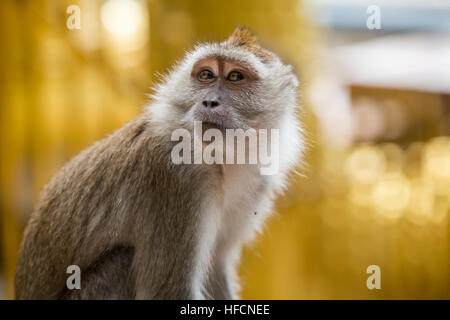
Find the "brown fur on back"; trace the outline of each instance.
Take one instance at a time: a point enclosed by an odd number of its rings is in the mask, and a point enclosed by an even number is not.
[[[69,265],[78,265],[81,270],[82,298],[106,298],[104,290],[97,290],[97,295],[91,291],[109,282],[117,281],[105,263],[120,261],[129,266],[137,287],[126,298],[181,298],[189,296],[188,288],[174,284],[185,283],[190,276],[185,270],[192,270],[194,248],[200,200],[202,196],[202,189],[193,189],[190,185],[201,185],[200,181],[204,181],[202,167],[197,166],[188,171],[184,165],[175,166],[170,160],[171,143],[168,138],[155,135],[144,114],[82,152],[62,168],[44,189],[24,234],[16,274],[16,298],[21,299],[55,299],[67,297],[66,280],[69,275],[65,272]],[[119,257],[116,248],[130,248],[129,261]],[[131,292],[125,286],[121,292]],[[97,273],[98,265],[105,266]],[[95,281],[90,283],[86,282],[91,278]],[[150,253],[153,259],[147,259]]]

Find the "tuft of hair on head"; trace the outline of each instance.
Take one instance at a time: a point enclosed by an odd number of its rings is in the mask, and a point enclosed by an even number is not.
[[[237,46],[247,46],[256,45],[257,43],[257,38],[247,27],[243,26],[237,26],[233,32],[230,36],[226,41]]]
[[[257,38],[247,27],[243,26],[237,26],[233,32],[228,39],[224,41],[225,44],[230,46],[237,47],[244,50],[251,52],[264,61],[272,60],[276,57],[271,52],[261,47],[257,42]]]

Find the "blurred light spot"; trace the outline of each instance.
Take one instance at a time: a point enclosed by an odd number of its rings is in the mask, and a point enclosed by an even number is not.
[[[421,179],[417,178],[411,181],[411,196],[409,206],[409,210],[407,218],[414,223],[420,225],[427,223],[431,219],[433,214],[434,198],[434,191],[432,187]]]
[[[104,31],[104,53],[112,68],[122,71],[135,69],[136,70],[142,69],[143,65],[148,57],[148,48],[147,44],[149,37],[149,21],[147,3],[142,0],[108,0],[103,3],[101,10],[101,19]]]
[[[402,148],[396,144],[392,143],[384,143],[380,145],[381,150],[384,152],[386,161],[386,171],[402,171],[403,167],[404,157],[404,153]]]
[[[141,12],[142,8],[141,4],[135,0],[107,0],[102,7],[101,12],[101,18],[105,29],[113,35],[119,37],[126,37],[131,36],[137,32],[143,21]]]
[[[420,174],[421,170],[421,166],[422,156],[424,144],[423,142],[412,142],[408,147],[405,154],[405,165],[404,163],[405,171],[406,173],[411,176],[417,176]]]
[[[372,187],[368,186],[355,185],[350,188],[349,193],[349,199],[355,204],[362,206],[371,206],[372,204]]]
[[[408,180],[401,173],[389,173],[381,179],[374,188],[373,193],[373,204],[377,207],[380,214],[388,218],[398,218],[409,203],[410,195],[410,185]]]
[[[424,174],[429,175],[435,185],[436,193],[440,195],[450,195],[450,137],[437,137],[428,142],[424,150]]]
[[[352,183],[359,184],[371,184],[377,181],[383,173],[385,169],[385,159],[384,155],[380,150],[373,146],[365,145],[357,148],[350,154],[346,161],[345,168],[348,175]]]

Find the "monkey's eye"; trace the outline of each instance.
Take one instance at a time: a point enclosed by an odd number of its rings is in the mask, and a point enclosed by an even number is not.
[[[229,73],[227,77],[227,80],[234,82],[236,82],[241,80],[245,77],[244,76],[241,72],[237,71],[233,71]]]
[[[201,81],[208,81],[214,78],[214,74],[209,70],[205,70],[207,69],[203,70],[198,74],[198,79]]]

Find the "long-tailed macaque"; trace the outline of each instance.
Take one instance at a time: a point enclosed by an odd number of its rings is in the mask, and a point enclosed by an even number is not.
[[[253,237],[271,211],[274,198],[284,188],[287,176],[301,156],[303,144],[297,113],[296,91],[298,83],[291,66],[284,64],[277,55],[257,44],[255,37],[245,28],[237,28],[229,38],[222,42],[198,45],[181,60],[155,89],[152,101],[139,116],[107,137],[82,152],[62,168],[46,186],[25,230],[18,261],[15,286],[17,299],[237,299],[237,282],[235,268],[240,258],[242,246]],[[255,130],[277,130],[277,151],[277,166],[271,174],[262,174],[260,161],[253,163],[189,163],[174,161],[174,148],[181,142],[173,140],[173,133],[180,128],[196,137],[212,129],[214,134]],[[81,289],[69,289],[66,284],[68,266],[77,265],[81,271]],[[204,125],[199,132],[195,132],[195,122]],[[183,156],[199,146],[193,143]],[[208,141],[201,141],[201,147],[208,146]],[[243,138],[250,141],[251,133]],[[248,147],[239,150],[252,151]]]

